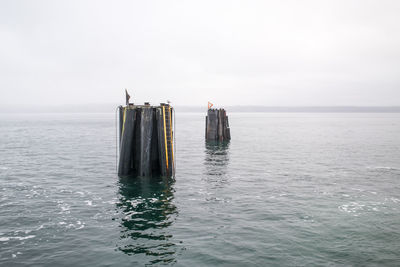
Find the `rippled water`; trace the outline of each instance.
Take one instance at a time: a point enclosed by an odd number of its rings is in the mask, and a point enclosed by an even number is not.
[[[115,114],[0,114],[0,266],[119,266],[173,264],[180,266],[223,265],[249,266],[272,265],[279,266],[338,265],[371,266],[380,265],[395,266],[400,264],[400,114],[248,114],[230,113],[232,141],[227,144],[205,144],[204,139],[204,114],[177,113],[177,179],[118,179],[115,173]]]

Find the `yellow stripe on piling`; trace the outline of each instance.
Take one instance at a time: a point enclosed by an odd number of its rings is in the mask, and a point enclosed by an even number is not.
[[[121,137],[122,137],[124,133],[124,129],[126,117],[126,107],[124,107],[123,120],[123,124]]]
[[[167,140],[166,127],[165,112],[165,108],[163,105],[163,114],[164,130],[165,146],[166,160],[166,164],[167,170],[169,169],[168,162],[168,147]]]
[[[169,107],[169,123],[170,127],[171,147],[171,152],[172,166],[174,166],[174,156],[173,139],[174,141],[172,134],[172,120],[171,111],[171,107]]]

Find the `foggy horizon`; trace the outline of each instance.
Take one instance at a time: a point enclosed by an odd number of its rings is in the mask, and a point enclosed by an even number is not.
[[[400,1],[282,1],[276,2],[254,1],[203,1],[199,2],[127,1],[67,1],[7,1],[0,4],[1,51],[0,56],[0,105],[35,105],[40,106],[94,103],[124,103],[124,87],[128,90],[135,102],[140,103],[147,101],[157,104],[169,100],[176,106],[203,106],[209,101],[219,106],[400,106],[400,16]]]
[[[252,112],[256,113],[260,112],[271,113],[291,113],[295,112],[306,113],[400,113],[400,106],[293,106],[277,106],[255,105],[230,105],[222,106],[217,104],[212,108],[223,108],[230,112],[243,112],[247,113]],[[28,104],[22,105],[23,109],[15,108],[19,106],[12,104],[0,105],[0,114],[15,113],[109,113],[113,113],[117,107],[125,104],[121,102],[119,103],[97,103],[75,104],[56,104],[42,105]],[[177,112],[207,112],[207,105],[175,105],[171,103]],[[133,102],[137,105],[143,105],[144,103]],[[156,106],[160,103],[149,103],[152,105]]]

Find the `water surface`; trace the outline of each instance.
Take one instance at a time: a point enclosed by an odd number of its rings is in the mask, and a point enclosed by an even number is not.
[[[395,266],[400,264],[400,114],[382,114],[230,113],[232,141],[225,144],[205,144],[204,139],[204,113],[177,113],[177,172],[176,179],[121,179],[116,176],[115,149],[115,114],[0,114],[0,266],[122,266],[145,265],[208,266],[212,265],[261,266],[304,266],[314,265]]]

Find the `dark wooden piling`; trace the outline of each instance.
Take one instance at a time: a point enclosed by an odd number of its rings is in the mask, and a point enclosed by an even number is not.
[[[123,125],[122,130],[120,144],[120,157],[118,171],[118,175],[128,175],[132,172],[131,169],[133,157],[132,153],[133,151],[134,135],[136,116],[136,110],[132,109],[124,108],[124,111],[122,125]]]
[[[145,176],[143,177],[151,176],[151,169],[152,171],[151,164],[151,149],[153,126],[153,109],[149,107],[141,108],[140,135],[140,148],[139,152],[140,156],[138,172],[139,172],[138,176]]]
[[[122,108],[122,117],[120,114],[120,123],[122,126],[120,144],[120,156],[118,172],[118,176],[137,176],[144,177],[159,176],[170,177],[174,175],[175,171],[174,161],[172,115],[173,108],[165,104],[156,107],[152,106],[148,103],[141,106],[132,105]]]
[[[224,109],[208,109],[208,112],[206,118],[206,131],[205,135],[206,141],[228,141],[231,139],[228,118]]]
[[[153,120],[152,118],[153,127],[151,141],[151,168],[152,176],[160,176],[161,174],[160,168],[159,147],[158,136],[157,115],[157,110],[153,108],[152,114]]]
[[[162,176],[167,176],[167,162],[165,141],[164,134],[164,127],[163,112],[162,108],[157,108],[156,111],[157,124],[158,140],[159,161],[160,167],[160,172]]]

